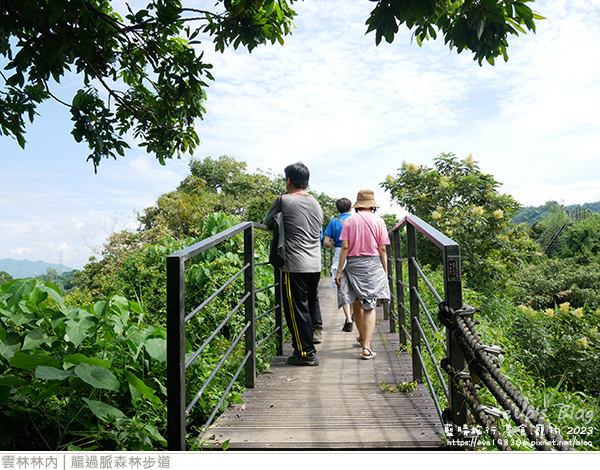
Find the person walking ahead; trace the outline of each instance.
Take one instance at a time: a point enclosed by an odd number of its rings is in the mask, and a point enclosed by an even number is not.
[[[357,196],[357,202],[353,205],[357,213],[346,220],[340,236],[342,243],[337,273],[335,279],[338,290],[338,307],[348,303],[353,303],[354,318],[359,334],[357,340],[362,344],[362,359],[373,359],[377,354],[371,350],[371,341],[374,329],[376,318],[375,308],[378,300],[389,301],[390,297],[390,292],[387,280],[387,257],[386,246],[390,244],[384,220],[374,214],[379,205],[375,202],[373,190],[360,190]]]
[[[342,242],[339,238],[345,221],[351,214],[350,212],[352,205],[351,201],[347,198],[341,198],[336,201],[336,207],[340,215],[330,221],[324,233],[323,245],[329,247],[334,248],[334,255],[331,266],[332,279],[331,284],[332,290],[335,286],[335,277],[338,271],[338,265]],[[351,304],[347,304],[342,307],[345,317],[345,321],[342,330],[348,332],[352,332],[353,328],[353,324],[351,308]]]
[[[294,352],[287,362],[293,365],[315,366],[319,364],[313,340],[313,326],[312,315],[316,310],[321,267],[320,236],[323,219],[323,214],[318,201],[307,192],[310,173],[307,167],[299,162],[285,167],[286,193],[275,200],[265,217],[264,224],[269,228],[273,229],[273,216],[280,211],[283,217],[286,259],[284,265],[281,269],[283,274],[283,303],[288,329],[290,330]]]

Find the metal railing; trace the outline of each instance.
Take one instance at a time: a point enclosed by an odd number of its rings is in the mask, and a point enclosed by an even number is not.
[[[508,439],[504,438],[496,425],[497,418],[511,419],[537,450],[570,450],[569,446],[558,433],[500,371],[498,355],[506,353],[497,346],[484,344],[478,331],[473,316],[479,310],[463,304],[460,248],[458,244],[416,216],[408,215],[391,230],[391,244],[388,250],[388,268],[392,297],[389,305],[384,306],[384,318],[389,319],[390,331],[399,333],[400,347],[406,347],[410,339],[414,381],[422,382],[425,377],[450,447],[455,438],[464,442],[468,435],[473,438],[474,422],[482,424],[495,446],[501,450],[511,450]],[[417,231],[442,251],[443,297],[438,293],[417,262]],[[423,281],[438,304],[437,324],[419,290],[419,278]],[[425,334],[425,330],[431,331],[433,340],[444,336],[438,331],[442,327],[446,328],[445,342],[442,347],[445,357],[436,359],[431,338]],[[476,387],[485,387],[508,415],[496,408],[482,404]],[[423,346],[438,380],[436,384],[444,395],[441,399],[436,392],[436,387],[426,365],[422,352]],[[405,245],[406,257],[402,257],[401,233],[404,229],[406,238]],[[407,265],[408,282],[404,281],[403,264]],[[405,301],[405,290],[409,291],[409,306]],[[426,317],[426,323],[421,322],[421,311]],[[442,411],[442,400],[449,406]],[[461,443],[459,449],[466,449]],[[410,321],[405,320],[408,313]]]
[[[277,355],[282,355],[284,338],[283,330],[284,320],[281,299],[280,271],[275,269],[273,284],[257,288],[255,284],[255,268],[269,263],[265,262],[255,263],[255,229],[266,230],[266,226],[251,222],[244,222],[167,257],[167,433],[168,449],[172,451],[186,450],[186,418],[219,372],[238,344],[244,343],[244,354],[240,364],[203,427],[200,435],[208,428],[241,373],[245,368],[245,386],[252,389],[255,385],[256,373],[256,355],[259,348],[275,336]],[[225,241],[243,233],[243,266],[199,305],[187,314],[186,299],[185,267],[187,262]],[[220,324],[186,360],[186,325],[202,311],[209,303],[214,301],[235,281],[243,278],[244,293],[237,304]],[[196,394],[186,405],[186,370],[196,361],[232,318],[243,308],[244,314],[244,325],[242,329],[232,341],[230,347],[206,379],[200,389],[191,392]],[[256,294],[268,289],[275,289],[275,306],[257,316],[255,309]],[[257,342],[257,322],[270,315],[274,315],[275,328]]]
[[[440,400],[435,394],[432,380],[427,371],[421,349],[424,345],[431,360],[448,403],[452,421],[458,425],[464,425],[466,421],[466,411],[464,407],[464,399],[457,387],[447,385],[440,368],[440,364],[433,354],[433,348],[424,332],[424,326],[421,321],[421,310],[425,315],[427,323],[436,334],[441,334],[419,291],[419,277],[423,280],[438,302],[445,302],[454,309],[462,308],[462,293],[460,247],[457,243],[416,216],[405,216],[390,232],[391,244],[388,250],[388,269],[390,280],[391,301],[385,309],[385,316],[389,319],[391,331],[395,331],[397,321],[400,346],[406,347],[410,338],[414,382],[422,382],[425,376],[441,421],[443,421]],[[441,250],[444,279],[444,297],[440,296],[417,263],[417,231]],[[444,350],[451,365],[459,370],[464,367],[464,357],[455,340],[447,332]],[[404,228],[406,232],[406,258],[401,257],[401,234]],[[408,266],[408,283],[404,282],[403,271],[403,262]],[[409,294],[409,302],[407,307],[405,300],[405,288]],[[409,328],[407,328],[407,313],[409,317]]]

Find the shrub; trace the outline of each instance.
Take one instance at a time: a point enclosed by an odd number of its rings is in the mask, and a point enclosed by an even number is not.
[[[568,302],[575,308],[586,306],[592,309],[600,308],[600,292],[597,288],[600,283],[600,264],[592,263],[585,265],[578,264],[572,260],[559,260],[551,259],[546,262],[536,266],[532,266],[520,273],[516,282],[515,299],[516,304],[525,304],[536,310],[551,308],[560,303]]]
[[[567,301],[558,307],[537,311],[527,306],[519,306],[512,317],[510,329],[506,334],[513,342],[518,358],[530,371],[540,377],[551,386],[556,386],[562,381],[570,390],[593,394],[600,392],[600,377],[597,373],[597,367],[600,362],[600,310],[592,310],[586,307],[573,308]]]
[[[53,284],[33,279],[22,279],[3,284],[0,297],[0,430],[0,448],[15,450],[65,450],[69,449],[148,450],[165,447],[166,443],[162,433],[165,422],[165,393],[160,378],[165,376],[166,362],[165,328],[130,322],[132,315],[141,313],[139,305],[117,295],[102,299],[87,307],[67,306],[58,288]]]

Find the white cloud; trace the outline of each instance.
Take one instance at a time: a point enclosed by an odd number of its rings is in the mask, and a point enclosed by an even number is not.
[[[16,247],[18,248],[10,249],[9,252],[11,256],[13,256],[20,257],[18,258],[23,257],[27,255],[32,252],[31,248],[25,247]]]

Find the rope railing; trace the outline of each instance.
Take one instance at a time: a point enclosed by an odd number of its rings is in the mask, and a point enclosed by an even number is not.
[[[479,310],[463,304],[460,268],[460,248],[456,243],[416,216],[407,216],[390,231],[393,243],[388,252],[388,268],[392,301],[384,314],[390,318],[390,331],[397,331],[400,337],[400,346],[405,347],[410,339],[413,361],[413,380],[420,382],[426,381],[444,429],[448,447],[455,449],[477,448],[484,433],[499,450],[511,451],[515,441],[517,445],[524,442],[541,451],[555,450],[568,451],[570,447],[557,430],[548,423],[540,413],[500,370],[499,354],[507,354],[497,346],[484,344],[473,317]],[[439,294],[417,262],[416,237],[417,230],[442,251],[442,262],[444,281],[443,295]],[[437,326],[419,289],[420,278],[438,304]],[[446,342],[441,346],[446,356],[440,360],[435,357],[427,332],[438,340],[442,337],[438,325],[446,328]],[[503,436],[501,432],[515,432],[514,428],[507,428],[509,419],[515,424],[524,439],[513,439]],[[406,257],[401,257],[400,229],[406,228]],[[422,354],[423,345],[435,374],[430,374]],[[404,282],[402,267],[404,262],[408,268],[408,283]],[[420,320],[420,311],[427,317],[427,331]],[[409,306],[404,303],[404,288],[409,292]],[[490,402],[490,393],[499,408],[485,404]],[[479,394],[483,388],[489,391],[483,399]],[[442,412],[442,401],[447,402],[448,407]],[[435,385],[432,379],[436,374],[438,379]],[[442,393],[442,398],[437,396],[436,389]],[[404,313],[409,318],[404,322]],[[502,425],[497,421],[502,418]]]
[[[553,447],[558,450],[571,450],[569,445],[557,431],[546,421],[535,407],[531,405],[524,395],[515,388],[501,371],[497,355],[506,353],[497,346],[484,345],[474,323],[473,316],[478,310],[467,305],[455,312],[442,302],[440,306],[439,319],[446,327],[452,330],[452,334],[459,344],[468,365],[463,371],[457,371],[451,368],[445,363],[445,369],[454,380],[462,381],[461,387],[467,390],[466,396],[471,394],[475,384],[482,383],[492,394],[496,400],[509,415],[513,422],[520,427],[536,449],[546,451]],[[491,421],[498,415],[497,410],[492,408],[475,408],[469,403],[473,411],[479,410],[474,414],[484,425],[483,418]],[[494,442],[505,448],[508,440],[499,435],[494,435]],[[470,381],[471,386],[466,388]]]

